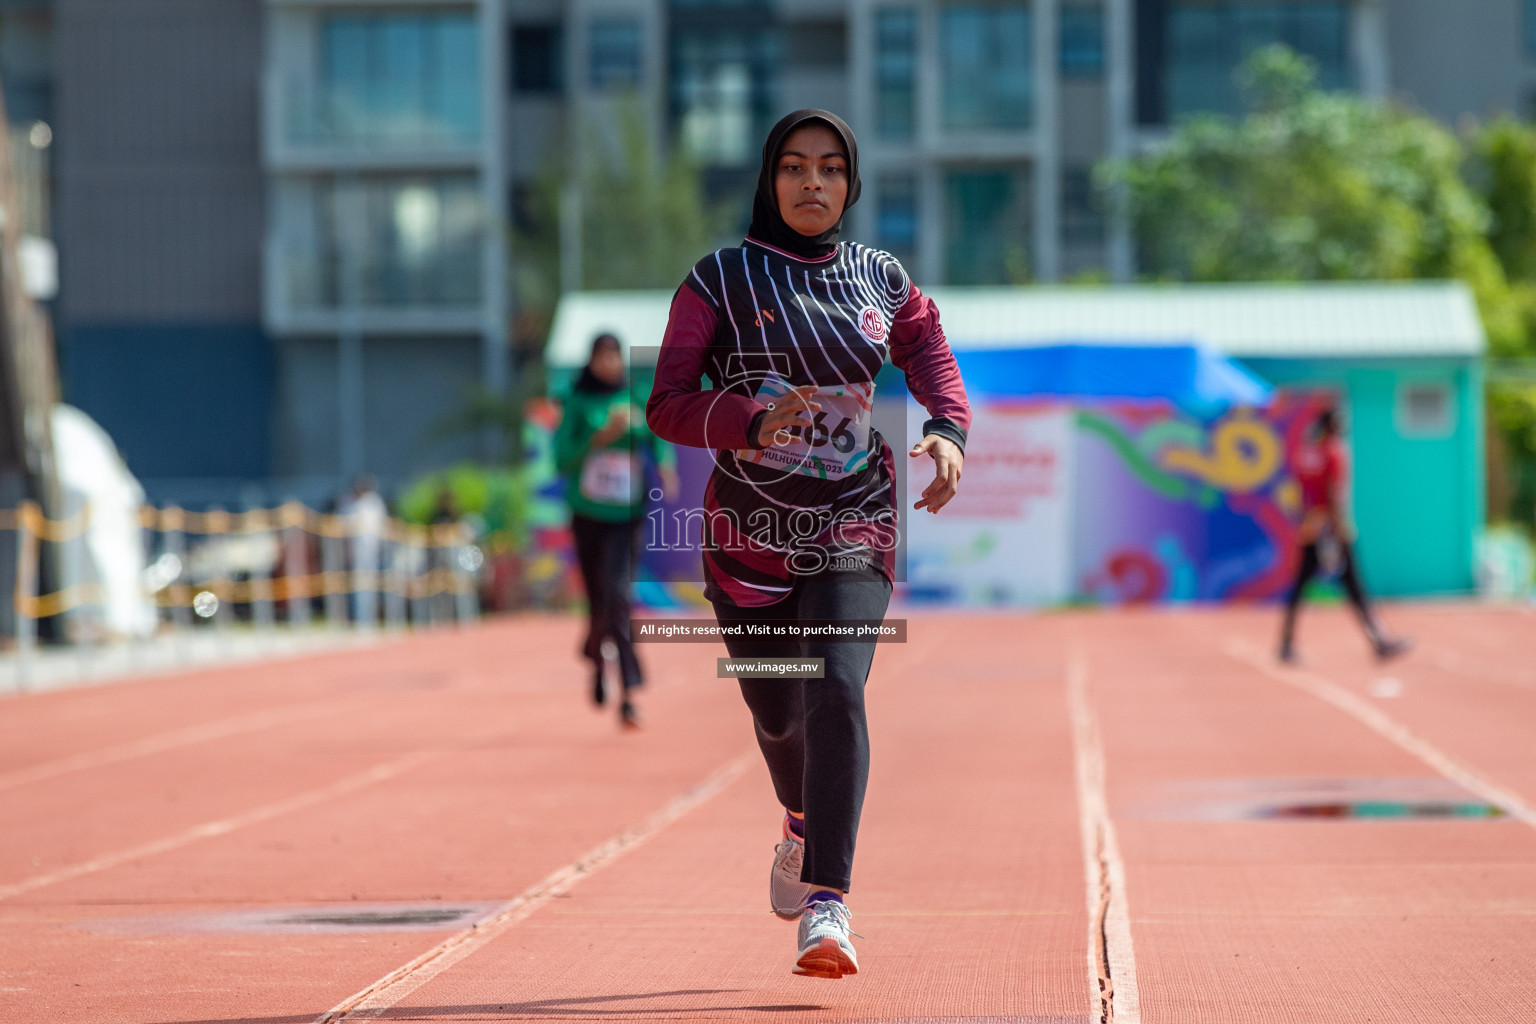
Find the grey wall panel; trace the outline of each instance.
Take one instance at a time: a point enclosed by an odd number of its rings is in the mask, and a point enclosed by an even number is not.
[[[846,72],[835,69],[828,71],[799,70],[793,75],[786,75],[776,83],[775,105],[772,114],[775,119],[795,109],[810,108],[826,109],[852,117],[849,105],[849,91]],[[752,151],[754,164],[760,141],[754,138]]]
[[[258,88],[262,41],[260,0],[57,0],[59,232],[62,316],[70,322],[172,322],[194,320],[251,320],[259,317],[263,184],[259,163]]]
[[[1466,115],[1484,117],[1503,111],[1523,112],[1522,82],[1528,61],[1523,48],[1524,32],[1521,0],[1386,0],[1386,14],[1391,88],[1394,93],[1444,122],[1454,124]]]
[[[509,177],[516,181],[529,181],[556,170],[563,161],[566,142],[566,110],[560,100],[541,97],[514,97],[507,114],[506,161]]]
[[[57,47],[63,120],[71,135],[71,156],[84,164],[133,162],[252,163],[258,159],[257,96],[262,46],[262,4],[257,0],[56,0]]]
[[[273,474],[282,477],[333,476],[339,472],[339,434],[337,358],[337,344],[334,338],[290,338],[276,341],[276,413],[274,426]]]
[[[475,455],[476,439],[469,436],[439,437],[444,422],[461,410],[480,379],[480,342],[473,338],[370,338],[364,343],[364,466],[392,490],[416,475]],[[339,472],[339,438],[337,352],[336,340],[292,338],[278,342],[274,474],[283,477],[333,476]]]
[[[1068,80],[1063,81],[1060,90],[1061,110],[1062,160],[1077,164],[1092,164],[1103,158],[1107,150],[1106,102],[1103,83],[1098,81]]]
[[[71,323],[260,320],[261,237],[263,224],[262,177],[256,168],[215,169],[175,167],[159,172],[103,169],[70,174],[63,188],[67,199],[61,254],[62,291],[66,318]]]
[[[369,338],[366,342],[364,408],[366,429],[365,466],[383,480],[397,484],[412,476],[463,459],[474,457],[478,439],[467,435],[440,436],[446,420],[463,409],[480,382],[480,341],[472,338]]]

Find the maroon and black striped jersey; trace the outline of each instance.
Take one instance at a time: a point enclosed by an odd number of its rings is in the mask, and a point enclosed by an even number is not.
[[[935,305],[913,285],[899,261],[888,253],[847,241],[823,259],[804,259],[748,237],[740,247],[718,250],[696,263],[674,297],[646,415],[653,432],[670,442],[716,450],[716,464],[702,501],[706,597],[747,608],[772,604],[787,596],[796,577],[851,555],[872,556],[888,577],[892,576],[897,524],[894,461],[890,447],[867,423],[873,380],[888,357],[905,375],[909,390],[931,416],[923,429],[964,445],[971,415],[957,365],[944,337]],[[753,443],[756,420],[786,388],[816,384],[822,409],[806,436],[780,436],[767,451]]]

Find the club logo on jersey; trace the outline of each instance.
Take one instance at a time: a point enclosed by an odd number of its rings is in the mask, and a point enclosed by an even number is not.
[[[759,309],[757,317],[753,326],[762,327],[765,318],[770,322],[776,322],[775,317],[776,309],[768,308],[770,309]]]
[[[885,339],[887,332],[887,326],[879,311],[874,306],[866,306],[859,316],[859,328],[866,337],[873,342],[881,342]]]

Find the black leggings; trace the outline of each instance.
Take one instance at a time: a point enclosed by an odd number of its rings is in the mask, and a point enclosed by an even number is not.
[[[777,798],[788,810],[805,814],[805,853],[801,878],[809,884],[848,891],[858,828],[869,772],[869,743],[863,692],[875,652],[875,642],[837,642],[814,638],[795,642],[728,637],[725,644],[732,658],[804,657],[824,659],[824,679],[740,679],[739,686],[753,717],[757,739],[771,775]],[[788,598],[770,607],[753,609],[715,603],[715,614],[721,626],[768,621],[883,620],[889,601],[892,585],[874,568],[854,572],[842,571],[800,578]]]
[[[630,631],[631,602],[630,588],[643,520],[632,522],[608,522],[573,514],[572,528],[578,562],[589,601],[589,628],[583,647],[583,655],[601,669],[601,646],[604,639],[612,640],[616,647],[623,688],[627,691],[642,684],[643,680]]]
[[[1338,538],[1341,567],[1341,581],[1348,597],[1373,645],[1380,646],[1381,637],[1364,588],[1360,580],[1350,544]],[[1320,567],[1319,543],[1315,542],[1303,547],[1298,574],[1287,599],[1282,636],[1282,648],[1288,650],[1293,645],[1296,618],[1305,588]]]

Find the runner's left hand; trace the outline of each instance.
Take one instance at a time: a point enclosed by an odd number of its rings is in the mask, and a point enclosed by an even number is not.
[[[956,495],[964,458],[961,449],[948,439],[936,434],[928,434],[910,450],[910,456],[915,458],[926,452],[935,460],[935,478],[924,491],[922,499],[915,503],[914,509],[920,510],[926,507],[932,513],[936,513]]]

